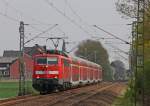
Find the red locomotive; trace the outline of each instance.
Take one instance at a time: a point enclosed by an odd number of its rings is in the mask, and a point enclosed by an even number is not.
[[[101,66],[92,62],[88,61],[84,59],[79,58],[70,56],[67,54],[63,52],[54,50],[50,50],[52,51],[47,51],[47,53],[45,53],[37,55],[34,56],[34,62],[33,81],[33,87],[42,94],[43,93],[47,93],[53,90],[59,89],[57,90],[65,89],[82,85],[99,82],[100,81],[102,80],[102,70]]]

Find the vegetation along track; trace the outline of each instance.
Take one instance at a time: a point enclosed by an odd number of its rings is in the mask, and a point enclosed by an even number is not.
[[[82,106],[84,105],[86,106],[91,103],[95,102],[95,103],[100,104],[100,100],[102,105],[103,104],[105,106],[109,106],[105,104],[111,104],[119,91],[121,88],[122,84],[118,83],[109,83],[104,82],[106,83],[94,84],[96,85],[87,86],[75,89],[73,89],[61,92],[55,93],[50,94],[46,95],[30,96],[23,99],[24,98],[12,100],[4,102],[0,102],[0,106],[35,106],[76,106],[77,104]],[[95,99],[93,98],[97,96],[98,96],[96,99]],[[95,100],[99,97],[99,100]],[[93,106],[93,103],[92,105],[89,106]]]

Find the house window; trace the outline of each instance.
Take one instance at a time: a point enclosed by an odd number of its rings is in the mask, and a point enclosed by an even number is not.
[[[3,76],[9,76],[9,71],[4,71],[3,74]]]

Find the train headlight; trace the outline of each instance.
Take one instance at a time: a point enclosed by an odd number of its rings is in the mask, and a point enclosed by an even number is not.
[[[53,77],[56,79],[59,77],[57,76]]]
[[[39,79],[40,78],[39,75],[35,78]]]

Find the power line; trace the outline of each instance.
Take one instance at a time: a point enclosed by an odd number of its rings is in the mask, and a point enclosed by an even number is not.
[[[65,4],[66,3],[73,13],[75,15],[80,19],[81,22],[82,20],[82,19],[72,7],[68,1],[69,0],[65,0]]]
[[[80,19],[78,20],[84,24],[82,25],[84,25],[95,31],[91,26],[92,25],[90,25],[84,20],[83,22],[83,20],[79,14],[73,9],[71,5],[68,1],[69,0],[64,0],[67,2],[65,2],[71,10],[74,15]]]
[[[108,45],[117,50],[118,50],[123,53],[127,55],[129,55],[129,53],[115,46],[111,45]]]
[[[107,31],[100,27],[96,25],[93,26],[100,30],[108,34],[121,41],[127,44],[128,44],[132,45],[130,43],[124,40],[113,34]]]
[[[121,42],[114,42],[106,41],[103,43],[108,44],[125,44],[127,43]]]
[[[101,37],[93,36],[91,37],[98,40],[103,39],[101,40],[105,40],[108,39],[106,40],[111,39],[117,39],[115,38],[111,38]]]
[[[0,15],[7,18],[8,19],[14,22],[21,22],[19,20],[15,18],[8,15],[1,12],[0,11]]]
[[[91,36],[91,34],[87,31],[80,25],[77,23],[76,22],[76,21],[72,19],[68,16],[63,13],[63,12],[53,5],[53,3],[47,0],[44,0],[45,2],[46,3],[54,9],[68,20],[82,30],[86,33]]]
[[[10,3],[5,0],[1,0],[3,3],[5,5],[15,11],[15,12],[20,14],[20,16],[26,16],[28,15],[23,14],[25,13],[11,5]],[[40,24],[46,25],[50,25],[49,24],[42,22],[30,16],[31,17],[27,16],[33,21],[34,21]],[[31,24],[30,23],[30,25],[31,25]]]
[[[33,40],[37,38],[41,35],[46,33],[56,27],[58,24],[57,24],[53,25],[53,26],[49,28],[44,31],[41,32],[29,40],[24,43],[26,44]]]
[[[45,34],[45,33],[49,34],[51,33],[48,33],[48,30],[47,32],[43,33],[44,31],[40,29],[33,26],[34,25],[30,25],[28,26],[37,31],[41,31],[39,32],[42,33],[44,34],[41,34],[41,35]],[[61,28],[58,28],[66,24],[66,21],[61,24],[58,25],[60,26],[57,26],[57,28],[53,30],[59,29]],[[43,36],[41,37],[37,37],[35,38],[39,38],[46,39],[50,37]],[[62,32],[64,33],[66,32],[63,32],[61,29],[61,33]],[[38,35],[38,34],[37,33],[37,35]],[[60,31],[60,30],[59,30],[59,31]],[[40,36],[40,35],[39,35],[39,36]]]
[[[128,58],[125,57],[118,52],[114,52],[116,53],[122,58],[127,61],[129,61]]]
[[[0,0],[6,5],[10,7],[8,8],[10,8],[15,11],[15,12],[20,14],[21,15],[25,14],[24,13],[13,6],[5,0]],[[29,27],[33,28],[32,29],[42,32],[39,34],[42,34],[44,32],[46,32],[32,25],[38,25],[36,24],[32,24],[30,23]],[[14,18],[4,14],[0,13],[0,15],[4,16],[8,18],[13,21],[19,22],[21,21]],[[46,24],[42,22],[31,17],[30,18],[30,19],[39,23],[39,25],[53,25],[51,24]],[[29,39],[28,41],[30,41]]]
[[[121,54],[119,54],[123,52],[120,51],[111,51],[109,52],[114,52],[116,56],[116,53],[118,57],[120,57],[129,62],[129,59]]]

